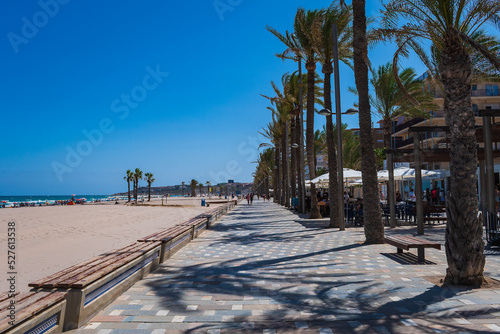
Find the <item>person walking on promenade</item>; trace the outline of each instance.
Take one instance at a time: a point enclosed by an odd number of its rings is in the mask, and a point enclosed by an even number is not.
[[[433,205],[437,205],[438,203],[438,190],[435,188],[434,187],[431,193],[432,203]]]

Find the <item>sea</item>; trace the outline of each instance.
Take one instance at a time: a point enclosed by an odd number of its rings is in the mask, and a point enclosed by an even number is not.
[[[61,201],[70,200],[73,196],[71,195],[26,195],[22,196],[0,196],[0,202],[4,201],[9,202],[28,202],[33,201],[37,202],[56,201],[63,200]],[[84,198],[88,201],[97,200],[102,200],[111,196],[106,195],[83,195],[75,194],[74,197],[76,199]]]

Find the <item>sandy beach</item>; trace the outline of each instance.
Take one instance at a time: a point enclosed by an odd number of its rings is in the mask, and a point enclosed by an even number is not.
[[[65,206],[31,207],[0,209],[0,220],[2,224],[2,231],[0,235],[0,254],[2,273],[5,277],[8,271],[7,262],[8,253],[7,232],[8,222],[16,222],[16,252],[17,290],[22,292],[30,290],[27,284],[90,258],[101,253],[126,246],[134,242],[139,238],[174,225],[215,207],[221,204],[211,204],[209,208],[200,206],[200,199],[178,198],[167,203],[174,206],[161,206],[161,199],[145,203],[153,206],[129,206],[122,203],[118,205],[108,203]],[[0,279],[0,293],[8,291],[6,277]]]

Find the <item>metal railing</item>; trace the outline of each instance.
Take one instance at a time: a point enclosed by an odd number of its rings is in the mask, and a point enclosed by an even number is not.
[[[481,97],[496,96],[500,96],[500,92],[498,88],[494,88],[490,89],[481,89],[471,90],[471,96],[474,97]],[[444,96],[443,92],[439,91],[434,91],[433,93],[435,98],[443,98]]]
[[[414,143],[414,139],[415,138],[412,137],[408,138],[408,139],[397,142],[396,143],[396,148],[400,148],[405,146],[410,145]]]
[[[493,212],[483,211],[483,218],[486,234],[486,238],[488,243],[493,244],[499,244],[500,242],[500,224],[499,219],[497,213]]]
[[[408,120],[409,121],[403,123],[396,126],[394,130],[395,132],[393,133],[396,133],[411,126],[420,122],[424,120],[424,118],[415,118]]]

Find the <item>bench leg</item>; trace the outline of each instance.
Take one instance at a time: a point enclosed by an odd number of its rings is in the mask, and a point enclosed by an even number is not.
[[[425,248],[423,247],[419,247],[418,250],[418,262],[421,263],[425,263]]]
[[[403,253],[403,249],[399,248],[397,248],[397,253]]]

